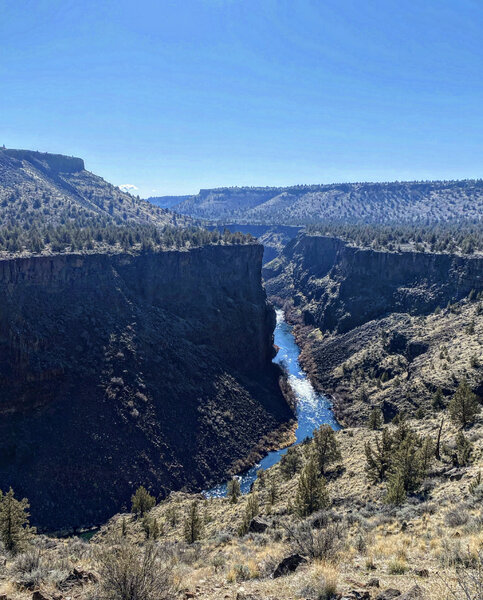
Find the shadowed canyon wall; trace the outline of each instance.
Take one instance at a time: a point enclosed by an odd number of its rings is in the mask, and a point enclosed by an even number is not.
[[[184,487],[196,489],[221,479],[265,437],[294,416],[279,388],[280,370],[272,364],[274,311],[267,303],[260,276],[263,247],[258,244],[245,245],[208,246],[191,250],[134,255],[63,255],[13,259],[0,262],[0,488],[13,487],[18,495],[29,497],[34,524],[51,529],[99,523],[128,504],[132,492],[142,483],[158,495]]]
[[[392,313],[426,314],[468,295],[471,290],[479,291],[483,290],[483,258],[453,255],[415,252],[387,252],[353,247],[339,239],[317,235],[301,235],[286,246],[281,257],[265,267],[264,274],[268,294],[285,298],[292,297],[296,305],[302,308],[305,322],[325,330],[344,332],[371,320]]]

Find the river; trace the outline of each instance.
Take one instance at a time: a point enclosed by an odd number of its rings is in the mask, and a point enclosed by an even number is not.
[[[276,310],[277,322],[274,334],[275,344],[280,348],[273,362],[283,365],[288,373],[288,379],[296,397],[296,406],[297,426],[295,434],[296,440],[295,445],[312,436],[314,430],[322,424],[328,424],[335,430],[341,429],[332,412],[330,400],[325,396],[316,392],[305,373],[300,366],[299,361],[300,350],[295,341],[291,326],[287,324],[281,310]],[[248,493],[252,484],[255,480],[258,469],[266,469],[277,463],[286,452],[287,448],[269,452],[261,461],[245,472],[238,476],[242,493]],[[226,496],[228,486],[224,483],[204,492],[206,497],[221,497]]]

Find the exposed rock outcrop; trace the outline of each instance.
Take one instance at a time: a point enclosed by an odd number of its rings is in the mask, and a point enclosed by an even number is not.
[[[0,261],[0,489],[11,485],[18,495],[28,496],[34,523],[50,529],[99,523],[127,504],[137,485],[144,484],[157,494],[184,487],[197,489],[226,476],[232,466],[245,458],[264,437],[293,416],[279,389],[280,370],[272,364],[275,315],[268,303],[260,279],[262,249],[260,244],[203,247],[191,250],[134,255],[63,255]]]
[[[468,295],[472,289],[478,292],[483,290],[483,258],[453,255],[410,252],[386,252],[354,247],[339,239],[316,235],[300,235],[286,246],[281,259],[269,264],[264,270],[268,294],[281,297],[293,297],[295,304],[302,307],[305,323],[325,330],[343,332],[390,313],[428,314],[439,306],[443,307],[449,302],[454,302]]]

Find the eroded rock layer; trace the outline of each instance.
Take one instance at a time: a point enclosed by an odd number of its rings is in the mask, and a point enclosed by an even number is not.
[[[132,255],[65,255],[12,259],[0,263],[0,489],[11,485],[17,494],[29,497],[35,523],[49,529],[99,523],[127,504],[134,489],[142,483],[158,494],[184,487],[196,489],[222,478],[251,452],[261,439],[293,416],[279,389],[280,373],[272,363],[274,312],[267,302],[260,278],[262,245],[206,246],[192,250]]]

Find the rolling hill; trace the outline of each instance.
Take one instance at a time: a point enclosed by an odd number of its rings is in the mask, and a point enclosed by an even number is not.
[[[388,183],[352,183],[321,185],[305,185],[289,187],[237,187],[200,190],[199,194],[183,200],[173,206],[176,212],[193,217],[228,222],[259,224],[280,224],[297,226],[322,222],[369,223],[415,223],[444,222],[458,220],[481,220],[483,213],[483,180],[464,180],[458,181],[396,182]]]

